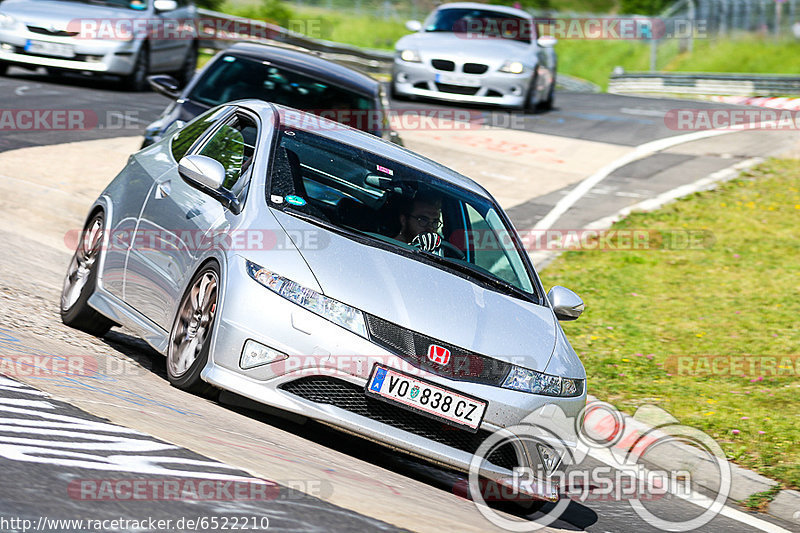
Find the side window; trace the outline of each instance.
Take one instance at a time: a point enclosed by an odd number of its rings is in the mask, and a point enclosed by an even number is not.
[[[524,266],[516,252],[502,221],[493,209],[488,210],[485,218],[469,204],[465,204],[471,230],[470,234],[474,251],[474,264],[488,271],[502,279],[512,284],[523,288],[530,293],[534,290]]]
[[[197,153],[214,159],[220,162],[225,169],[226,177],[222,187],[233,192],[240,179],[250,167],[254,156],[258,130],[255,121],[244,114],[237,114],[229,121],[214,132]]]
[[[229,109],[228,107],[215,111],[211,111],[199,117],[181,129],[173,136],[171,144],[171,150],[175,161],[180,161],[186,154],[191,147],[209,128],[215,121]]]

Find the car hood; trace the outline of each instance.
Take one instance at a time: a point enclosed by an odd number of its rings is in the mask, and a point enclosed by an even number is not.
[[[318,235],[314,242],[325,244],[313,247],[308,240],[298,248],[317,280],[325,295],[406,328],[469,350],[543,372],[553,352],[557,338],[557,324],[551,309],[485,289],[474,283],[431,265],[385,250],[365,245],[283,213],[276,211],[275,215],[289,235]]]
[[[454,59],[459,57],[465,61],[476,62],[484,61],[501,62],[511,59],[522,60],[531,46],[523,43],[507,39],[493,38],[467,38],[462,34],[447,32],[418,32],[401,38],[396,45],[397,50],[409,48],[418,51],[423,59],[446,58]]]
[[[0,12],[11,15],[19,22],[48,28],[53,27],[58,30],[78,31],[81,27],[81,20],[104,19],[113,20],[125,18],[129,19],[146,17],[148,12],[130,9],[115,8],[106,6],[63,1],[32,0],[6,0],[0,4]]]

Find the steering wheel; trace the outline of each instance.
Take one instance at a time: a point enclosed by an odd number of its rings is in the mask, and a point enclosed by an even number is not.
[[[444,256],[450,254],[450,256],[460,260],[465,260],[466,256],[463,251],[448,241],[442,240],[441,245],[440,245],[443,250]]]

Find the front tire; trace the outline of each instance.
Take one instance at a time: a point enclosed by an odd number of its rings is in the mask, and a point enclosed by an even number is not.
[[[121,79],[120,85],[123,90],[134,92],[142,92],[149,88],[147,77],[149,74],[149,62],[148,47],[144,43],[137,54],[133,71],[129,75],[125,76]]]
[[[0,76],[5,76],[7,72],[9,66],[8,64],[4,62],[0,62]]]
[[[81,234],[80,240],[67,272],[62,291],[60,310],[62,322],[66,325],[96,336],[102,336],[115,324],[89,306],[88,301],[95,290],[98,270],[104,239],[104,214],[101,212],[93,217]]]
[[[544,111],[550,111],[554,108],[555,90],[556,82],[554,75],[553,81],[549,90],[547,99],[540,104],[540,109]]]
[[[182,299],[170,334],[167,358],[167,373],[170,383],[177,388],[200,395],[208,395],[215,388],[201,380],[200,375],[208,360],[219,295],[219,269],[216,263],[209,263],[195,275]]]
[[[193,44],[188,51],[183,63],[180,69],[174,73],[174,77],[178,80],[181,88],[185,88],[192,79],[195,73],[197,66],[198,54],[197,49]]]

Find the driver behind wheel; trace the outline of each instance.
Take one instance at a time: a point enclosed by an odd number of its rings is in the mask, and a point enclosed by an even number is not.
[[[417,194],[414,199],[406,203],[399,216],[401,228],[395,239],[412,245],[430,253],[440,253],[442,238],[437,231],[442,227],[441,216],[441,199],[431,194]]]

